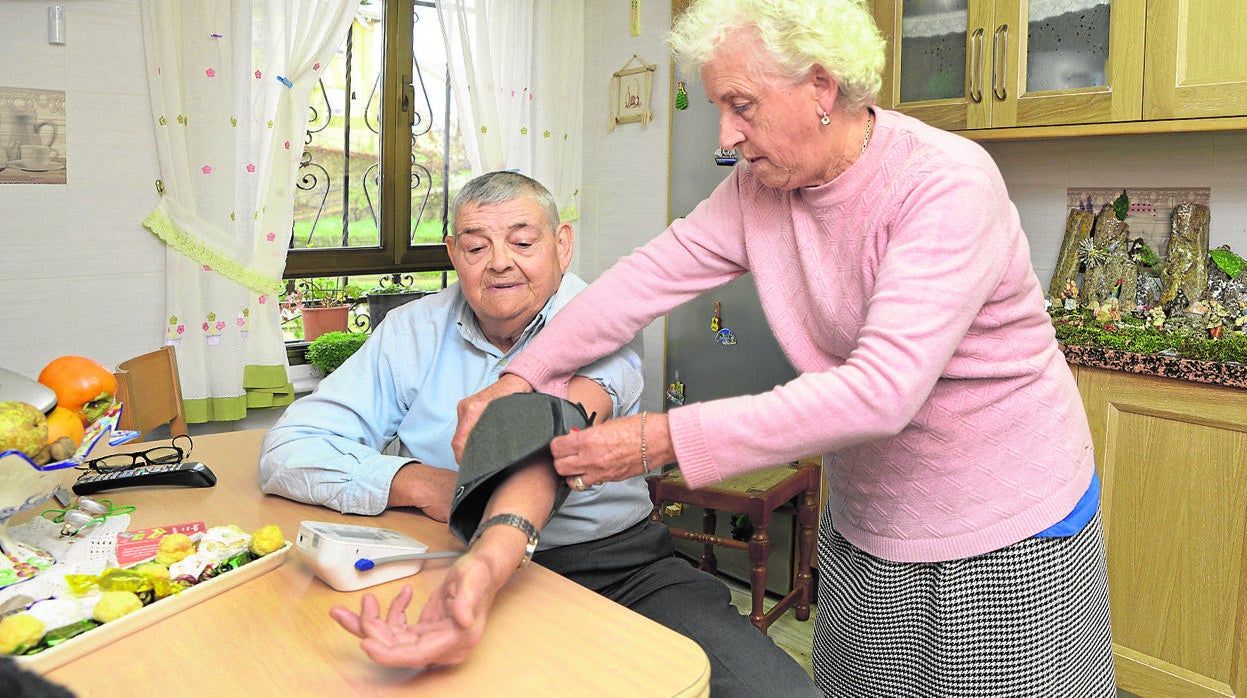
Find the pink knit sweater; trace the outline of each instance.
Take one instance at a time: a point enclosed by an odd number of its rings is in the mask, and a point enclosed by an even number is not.
[[[866,155],[834,181],[816,188],[782,192],[763,187],[742,163],[695,211],[616,264],[558,314],[508,369],[545,392],[563,393],[571,372],[620,346],[653,320],[689,299],[752,271],[767,319],[799,377],[763,394],[684,405],[668,412],[674,446],[683,475],[694,487],[813,454],[823,454],[834,526],[854,545],[880,558],[917,562],[955,559],[988,552],[1029,537],[1067,516],[1089,484],[1093,469],[1091,438],[1079,394],[1055,339],[1023,230],[996,166],[980,146],[897,113],[880,109]]]

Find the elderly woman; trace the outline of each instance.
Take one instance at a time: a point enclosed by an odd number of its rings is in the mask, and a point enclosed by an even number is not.
[[[720,146],[739,151],[739,163],[723,183],[690,214],[610,269],[559,314],[491,387],[461,402],[456,449],[489,399],[527,389],[562,394],[575,369],[609,353],[673,307],[752,271],[767,319],[799,377],[767,393],[699,403],[607,422],[552,441],[556,469],[575,489],[623,479],[674,461],[694,487],[813,454],[823,454],[830,493],[820,527],[818,605],[813,654],[816,679],[827,696],[1114,695],[1105,558],[1090,434],[1076,386],[1057,346],[1019,218],[996,166],[978,145],[873,104],[884,60],[882,40],[861,0],[698,0],[673,29],[673,45],[682,70],[699,70],[709,100],[719,108]]]

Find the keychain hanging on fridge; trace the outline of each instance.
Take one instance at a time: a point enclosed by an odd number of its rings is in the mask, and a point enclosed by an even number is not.
[[[711,322],[711,331],[716,333],[715,340],[724,346],[736,345],[736,338],[734,333],[729,329],[723,327],[721,313],[721,308],[720,304],[717,300],[714,304],[714,315]]]

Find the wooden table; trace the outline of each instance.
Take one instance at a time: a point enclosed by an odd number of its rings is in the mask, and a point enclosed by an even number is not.
[[[405,580],[413,585],[417,610],[444,575],[450,561],[429,561],[418,575],[356,592],[336,592],[314,576],[293,550],[280,567],[48,672],[46,677],[69,688],[81,698],[97,696],[337,696],[409,694],[444,696],[708,696],[709,666],[705,653],[692,641],[533,563],[515,575],[495,601],[484,638],[465,664],[422,672],[377,666],[358,648],[358,640],[339,627],[327,614],[336,603],[357,609],[363,592],[372,591],[386,606]],[[234,523],[249,531],[267,524],[279,524],[289,541],[294,539],[301,520],[340,521],[395,529],[413,536],[435,551],[462,549],[444,525],[417,513],[393,510],[378,517],[345,516],[334,511],[261,494],[257,466],[262,430],[195,436],[192,459],[207,463],[219,478],[214,488],[133,488],[99,493],[119,505],[135,505],[131,529],[201,520],[210,526]],[[140,450],[143,446],[125,445],[118,450]]]

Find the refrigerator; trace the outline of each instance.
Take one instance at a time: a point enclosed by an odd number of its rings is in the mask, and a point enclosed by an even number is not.
[[[669,409],[680,402],[690,403],[766,391],[795,377],[795,372],[783,354],[764,317],[751,274],[747,274],[727,285],[713,290],[671,311],[665,319],[665,407]],[[685,95],[672,95],[669,219],[673,220],[686,215],[731,172],[732,155],[718,150],[718,110],[706,100],[702,86],[695,80],[683,81]],[[791,590],[796,527],[793,516],[776,513],[768,530],[773,545],[768,569],[767,591],[782,595]],[[748,583],[751,567],[746,552],[716,547],[719,572]],[[701,531],[701,509],[685,505],[680,515],[665,520],[681,529]],[[677,539],[676,547],[683,555],[695,560],[701,556],[702,545]],[[731,514],[719,514],[716,534],[730,536],[732,529]]]

